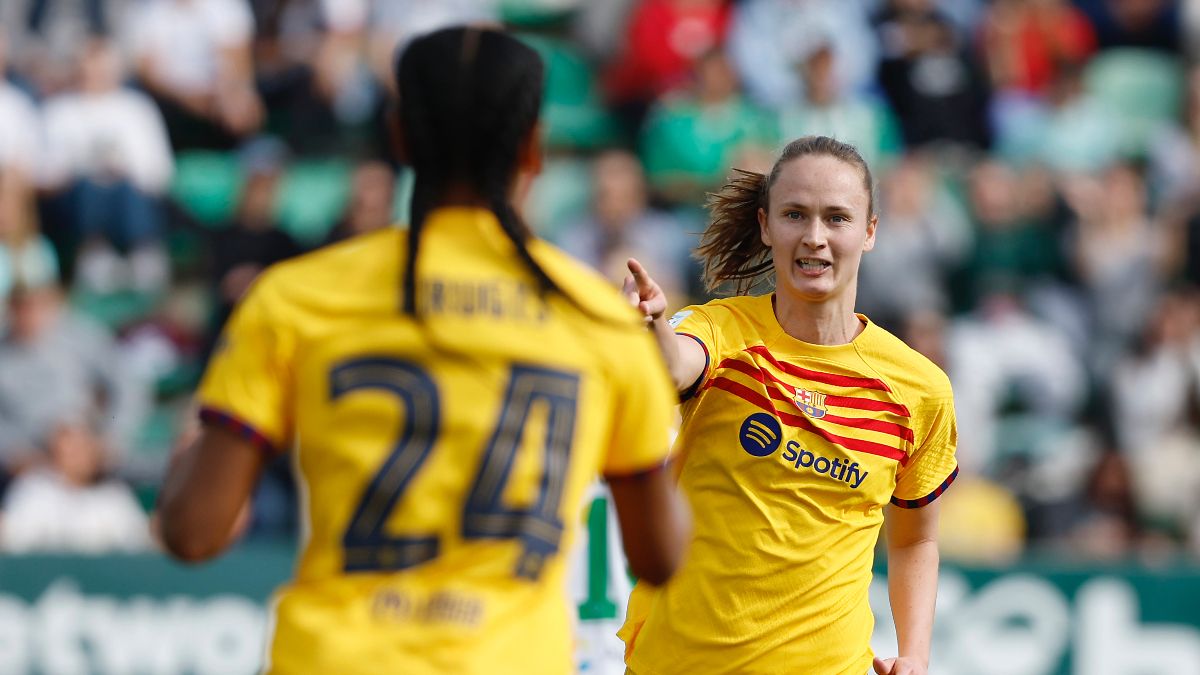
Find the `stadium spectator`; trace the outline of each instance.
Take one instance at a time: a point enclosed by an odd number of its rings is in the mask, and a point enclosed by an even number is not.
[[[839,52],[829,43],[818,45],[804,57],[798,68],[802,75],[806,96],[804,102],[779,109],[779,122],[781,138],[792,138],[808,135],[827,135],[854,145],[873,166],[878,165],[883,171],[900,151],[902,144],[898,123],[886,103],[868,94],[851,90],[839,83],[836,74],[836,62]]]
[[[559,240],[564,250],[618,283],[625,275],[625,262],[631,257],[636,257],[664,271],[657,277],[661,286],[678,294],[687,288],[689,241],[680,222],[666,213],[650,207],[643,169],[636,156],[626,151],[612,150],[599,155],[592,163],[592,198],[590,212],[582,219],[568,225]]]
[[[299,254],[302,249],[290,235],[279,228],[275,211],[279,183],[287,157],[282,142],[272,138],[262,138],[248,144],[241,151],[242,166],[245,180],[233,223],[212,234],[211,267],[211,283],[215,300],[215,305],[205,353],[209,354],[233,309],[263,271],[271,265]]]
[[[138,79],[155,100],[163,114],[173,147],[178,150],[200,147],[228,149],[260,127],[265,112],[254,84],[251,57],[251,40],[254,28],[251,11],[242,0],[148,0],[138,12],[131,13],[131,38]]]
[[[322,86],[331,87],[335,83],[353,83],[352,71],[360,64],[358,52],[366,50],[366,62],[379,85],[394,93],[392,73],[396,51],[417,36],[454,24],[495,21],[500,19],[497,8],[498,0],[444,0],[437,2],[422,0],[320,0],[324,18],[331,39],[321,57],[320,74]],[[355,96],[348,89],[344,95]]]
[[[6,553],[97,554],[147,551],[151,546],[147,517],[129,486],[107,475],[107,455],[102,449],[102,441],[86,423],[64,421],[54,425],[47,440],[45,461],[14,479],[4,497],[0,517],[0,549]]]
[[[1183,30],[1180,3],[1175,0],[1075,0],[1081,9],[1088,15],[1094,25],[1100,49],[1127,47],[1154,49],[1176,54],[1183,49]]]
[[[938,144],[957,145],[986,150],[991,144],[991,132],[988,116],[990,89],[980,66],[961,42],[948,18],[926,2],[914,2],[915,7],[908,7],[905,0],[894,0],[873,18],[882,47],[878,82],[899,119],[906,144],[911,147]]]
[[[351,179],[350,195],[344,213],[327,235],[325,243],[329,244],[351,237],[392,226],[394,222],[394,213],[396,178],[395,173],[387,163],[375,160],[368,160],[357,166]]]
[[[1200,212],[1200,66],[1193,66],[1187,71],[1183,102],[1179,121],[1173,124],[1164,124],[1151,138],[1148,150],[1150,184],[1155,202],[1161,205],[1167,217],[1175,219],[1186,218],[1196,212]]]
[[[1060,430],[1074,425],[1087,400],[1088,380],[1082,356],[1067,334],[1055,325],[1031,314],[1021,303],[1022,297],[994,288],[980,303],[975,313],[957,319],[950,329],[947,341],[947,370],[953,383],[959,427],[959,462],[968,472],[993,476],[1015,454],[1020,460],[1045,448],[1025,445],[1030,435],[1000,434],[1004,416],[1022,413],[1028,423],[1040,429]]]
[[[326,36],[323,10],[320,0],[257,0],[249,3],[253,13],[255,30],[252,46],[254,78],[265,109],[265,126],[286,140],[292,150],[302,154],[317,154],[347,150],[339,145],[339,127],[333,104],[342,81],[321,79],[326,72],[321,66]]]
[[[1109,389],[1109,400],[1117,450],[1126,458],[1134,485],[1139,515],[1178,534],[1186,533],[1192,520],[1200,515],[1200,431],[1196,425],[1200,418],[1200,305],[1194,289],[1173,289],[1162,294],[1132,350],[1125,353],[1114,368],[1112,381],[1120,384]]]
[[[659,101],[649,115],[642,132],[640,151],[650,184],[657,193],[677,204],[691,204],[701,202],[705,191],[717,186],[735,163],[735,159],[751,148],[773,148],[778,138],[777,123],[773,116],[741,96],[736,75],[724,53],[718,50],[704,55],[696,64],[693,87],[687,92],[665,97]]]
[[[671,90],[685,86],[689,76],[698,69],[702,58],[723,47],[728,29],[731,3],[726,0],[639,0],[632,12],[625,32],[620,41],[624,48],[608,66],[606,81],[610,99],[618,112],[633,129],[640,125],[643,115],[654,100]]]
[[[952,278],[956,281],[957,308],[970,310],[993,291],[1019,288],[1022,293],[1031,293],[1053,286],[1067,264],[1059,233],[1052,228],[1046,204],[1039,204],[1037,187],[1047,188],[1052,181],[1043,174],[1028,168],[1029,182],[1011,166],[995,160],[984,160],[971,169],[966,184],[974,243],[963,265]],[[1052,194],[1041,198],[1053,200]]]
[[[1056,71],[1066,65],[1077,66],[1086,62],[1096,48],[1095,34],[1086,15],[1066,0],[998,0],[990,5],[979,37],[993,85],[997,90],[1019,92],[1028,95],[1039,95],[1045,92],[1055,78]]]
[[[1109,373],[1120,353],[1131,345],[1146,323],[1155,297],[1161,292],[1170,260],[1170,239],[1149,210],[1145,184],[1140,168],[1130,163],[1118,163],[1107,169],[1099,179],[1080,183],[1071,200],[1077,216],[1070,229],[1068,243],[1073,271],[1083,286],[1092,319],[1093,343],[1089,363],[1096,373]]]
[[[44,113],[46,148],[43,170],[44,186],[59,193],[54,207],[57,242],[62,260],[74,265],[80,282],[88,288],[104,292],[127,286],[143,291],[161,291],[170,273],[162,242],[164,226],[161,199],[173,175],[173,159],[163,122],[152,101],[140,92],[122,87],[121,59],[111,44],[96,40],[82,52],[79,62],[80,83],[78,92],[60,94],[46,102]],[[127,264],[129,270],[123,274],[118,270]]]
[[[1127,458],[1117,452],[1106,450],[1101,453],[1090,470],[1082,492],[1072,504],[1073,508],[1069,514],[1067,530],[1047,542],[1061,555],[1100,561],[1117,561],[1127,559],[1144,535],[1144,529],[1137,516],[1137,498]]]
[[[913,154],[904,158],[881,179],[879,214],[887,229],[877,235],[875,249],[864,260],[860,274],[858,309],[886,328],[898,328],[906,318],[924,312],[949,312],[948,279],[972,248],[973,240],[968,219],[962,209],[940,184],[931,158]]]
[[[70,87],[75,79],[76,65],[80,47],[97,38],[121,40],[124,21],[132,4],[131,0],[10,0],[0,5],[0,24],[9,28],[7,38],[12,41],[14,65],[38,97],[55,94]]]
[[[29,96],[5,75],[8,69],[9,43],[0,24],[0,170],[16,170],[22,172],[26,179],[33,179],[38,175],[43,136],[39,114]]]
[[[1102,170],[1126,151],[1137,149],[1125,147],[1120,118],[1084,88],[1083,67],[1075,65],[1065,65],[1058,70],[1045,97],[1040,100],[1007,98],[995,108],[997,144],[996,151],[1001,158],[1017,164],[1041,163],[1060,173],[1087,173]]]
[[[105,465],[117,466],[122,453],[132,446],[133,436],[144,420],[149,397],[148,385],[126,370],[113,338],[103,327],[67,308],[57,285],[17,287],[9,293],[7,326],[0,347],[0,468],[9,473],[17,472],[42,450],[40,445],[60,420],[74,420],[95,426],[110,456]]]
[[[784,110],[809,98],[805,83],[795,77],[796,70],[817,49],[823,46],[832,50],[830,84],[833,89],[855,96],[873,88],[878,61],[878,45],[870,25],[866,2],[862,0],[745,0],[734,4],[728,39],[728,51],[749,96],[761,105]]]

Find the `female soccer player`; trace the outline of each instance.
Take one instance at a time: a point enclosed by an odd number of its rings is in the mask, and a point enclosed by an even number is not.
[[[661,589],[636,587],[622,632],[629,668],[636,675],[679,673],[807,673],[861,675],[870,668],[889,675],[923,675],[927,670],[937,577],[936,499],[955,477],[955,424],[949,380],[937,367],[853,309],[861,255],[873,247],[876,228],[870,170],[854,148],[826,137],[805,137],[788,144],[768,176],[742,172],[710,200],[711,221],[699,247],[710,287],[732,281],[739,295],[687,308],[664,322],[667,299],[642,267],[632,259],[625,291],[652,322],[676,385],[685,397],[682,427],[676,443],[678,479],[694,510],[695,534],[686,562]],[[874,624],[868,598],[874,544],[886,520],[890,594],[899,641],[899,657],[873,660],[869,642]],[[756,296],[745,294],[759,281],[771,282],[775,292]]]
[[[576,532],[585,491],[598,470],[608,475],[633,570],[655,584],[669,578],[687,538],[686,513],[663,466],[674,396],[655,343],[638,317],[604,281],[531,235],[512,205],[540,165],[537,123],[544,69],[535,52],[498,30],[454,27],[414,40],[398,62],[400,146],[416,177],[410,228],[376,231],[266,271],[232,317],[198,393],[205,427],[199,440],[172,463],[162,492],[161,532],[168,551],[185,560],[208,559],[229,545],[231,529],[265,462],[274,453],[291,452],[302,497],[302,546],[294,581],[276,594],[267,671],[282,673],[571,673],[571,612],[564,596],[564,555]]]

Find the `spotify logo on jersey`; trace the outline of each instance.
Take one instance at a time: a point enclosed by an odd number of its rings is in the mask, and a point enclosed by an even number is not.
[[[743,449],[749,454],[756,457],[764,457],[770,455],[780,446],[781,438],[781,427],[779,421],[774,417],[765,413],[754,413],[745,419],[739,431],[739,438]]]

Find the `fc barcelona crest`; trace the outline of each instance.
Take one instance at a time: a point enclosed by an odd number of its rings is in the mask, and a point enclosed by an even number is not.
[[[794,400],[799,409],[807,415],[815,419],[820,419],[826,415],[825,405],[826,395],[819,392],[802,389],[798,389],[795,394]]]

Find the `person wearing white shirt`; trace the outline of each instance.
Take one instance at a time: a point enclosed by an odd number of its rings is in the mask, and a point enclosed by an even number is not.
[[[173,160],[164,121],[149,96],[121,86],[121,67],[118,55],[109,43],[96,40],[85,49],[79,63],[81,89],[49,99],[43,108],[46,143],[41,179],[44,188],[59,192],[60,220],[67,225],[67,233],[62,237],[64,258],[71,257],[77,245],[104,245],[129,255],[137,287],[152,290],[166,281],[166,260],[160,246],[163,224],[161,200],[173,175]]]
[[[8,65],[8,39],[0,31],[0,169],[21,171],[27,178],[35,175],[39,143],[42,136],[38,113],[32,100],[19,88],[2,76]]]
[[[250,46],[254,31],[253,16],[245,0],[149,0],[140,11],[131,14],[131,44],[139,80],[159,105],[170,129],[172,142],[177,150],[189,147],[230,147],[260,127],[264,117],[263,104],[255,88]]]
[[[47,445],[48,463],[26,471],[15,478],[5,494],[0,531],[0,550],[10,553],[75,553],[96,554],[143,551],[151,547],[148,519],[129,486],[117,480],[103,478],[103,456],[97,437],[84,425],[67,421],[58,425],[51,434]]]

